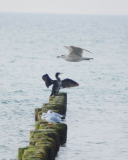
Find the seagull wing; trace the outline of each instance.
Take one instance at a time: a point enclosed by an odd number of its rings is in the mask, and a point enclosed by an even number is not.
[[[64,46],[65,48],[69,50],[69,56],[72,56],[70,57],[74,56],[73,57],[76,56],[82,57],[83,53],[83,49],[76,47],[72,46],[68,47],[69,46]]]
[[[76,82],[72,80],[67,78],[67,79],[62,80],[61,87],[59,88],[66,88],[79,86],[80,85]]]
[[[88,51],[86,52],[93,53],[89,51],[88,50],[77,47],[73,46],[67,47],[66,45],[65,48],[67,48],[69,51],[69,56],[76,56],[74,55],[82,57],[83,55],[83,50]]]
[[[54,116],[50,116],[51,121],[56,122],[60,122],[62,120],[58,117]]]
[[[82,57],[83,55],[83,49],[78,47],[71,46],[69,47],[73,50],[72,51],[70,54],[72,56],[76,56],[74,55]]]
[[[42,76],[42,78],[45,82],[45,84],[47,87],[48,89],[50,85],[54,84],[54,80],[51,79],[48,74],[46,74]]]
[[[88,52],[93,54],[93,53],[85,49],[82,49]]]
[[[65,48],[69,50],[69,55],[72,51],[72,48],[68,46],[64,46]]]

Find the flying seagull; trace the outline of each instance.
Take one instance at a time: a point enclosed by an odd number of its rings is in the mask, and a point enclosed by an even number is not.
[[[69,54],[61,55],[62,56],[57,56],[57,58],[61,58],[67,61],[74,62],[81,62],[79,61],[94,59],[92,58],[87,58],[83,57],[83,52],[84,50],[90,53],[93,53],[89,51],[78,47],[73,46],[67,47],[69,46],[64,46],[65,48],[69,50]]]
[[[68,78],[61,81],[59,77],[58,76],[62,73],[57,72],[55,75],[55,76],[57,80],[52,80],[49,76],[48,74],[43,75],[42,78],[45,82],[47,88],[49,88],[50,85],[53,85],[51,95],[50,96],[54,95],[54,96],[58,95],[59,90],[62,88],[75,87],[80,85],[76,82],[70,79],[68,79]]]

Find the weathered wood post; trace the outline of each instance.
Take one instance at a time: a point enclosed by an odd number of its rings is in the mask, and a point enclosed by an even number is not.
[[[65,143],[66,143],[67,131],[67,125],[64,123],[58,123],[53,125],[53,127],[51,127],[51,125],[46,123],[46,122],[41,119],[41,116],[43,112],[45,113],[49,110],[51,110],[60,114],[66,115],[67,99],[67,94],[65,93],[59,93],[59,95],[57,96],[53,96],[49,98],[49,103],[44,103],[42,107],[40,108],[36,108],[35,111],[35,129],[34,131],[30,131],[30,139],[29,146],[28,146],[24,148],[19,148],[18,151],[18,160],[55,160],[55,156],[56,156],[60,146],[61,145]]]

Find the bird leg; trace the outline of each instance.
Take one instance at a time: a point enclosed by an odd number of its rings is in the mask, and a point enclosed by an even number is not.
[[[55,96],[59,96],[58,93],[59,92],[55,93]]]

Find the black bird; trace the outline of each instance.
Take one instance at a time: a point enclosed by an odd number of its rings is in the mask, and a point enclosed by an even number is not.
[[[48,89],[50,85],[53,85],[51,95],[50,96],[54,95],[54,96],[58,95],[59,90],[62,88],[75,87],[80,85],[76,82],[70,79],[68,79],[68,78],[61,81],[59,77],[58,76],[62,73],[57,72],[55,75],[55,76],[57,80],[52,80],[49,76],[48,74],[43,75],[42,78],[44,80],[47,87]]]

